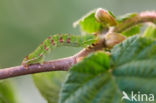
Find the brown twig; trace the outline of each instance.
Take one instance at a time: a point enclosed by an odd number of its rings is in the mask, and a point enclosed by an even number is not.
[[[3,79],[17,76],[36,73],[42,72],[55,71],[64,71],[68,70],[68,68],[72,66],[72,65],[76,63],[75,58],[73,57],[67,57],[69,58],[65,58],[63,59],[57,60],[46,62],[45,63],[41,65],[42,64],[35,64],[31,65],[27,68],[24,68],[21,64],[21,66],[12,67],[8,68],[0,69],[0,79]]]
[[[121,33],[122,32],[128,29],[129,29],[129,28],[141,23],[151,22],[155,24],[156,24],[156,12],[155,11],[149,12],[151,11],[145,11],[147,12],[142,12],[139,14],[135,16],[130,18],[127,20],[126,20],[120,24],[115,27],[113,27],[115,28],[111,31]]]
[[[91,47],[84,49],[78,53],[73,56],[65,58],[64,58],[57,60],[49,61],[42,64],[35,64],[31,65],[27,68],[24,68],[21,64],[21,66],[12,67],[8,68],[0,69],[0,79],[2,79],[18,76],[29,74],[37,73],[41,72],[56,71],[67,71],[68,69],[79,61],[79,58],[83,58],[92,52],[93,52],[102,48],[103,46],[103,40],[101,40],[98,44],[93,47]]]

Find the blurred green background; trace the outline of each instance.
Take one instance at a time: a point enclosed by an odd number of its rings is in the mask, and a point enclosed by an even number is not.
[[[121,15],[130,12],[138,12],[148,10],[156,10],[156,0],[0,0],[0,68],[3,68],[13,66],[20,65],[22,60],[25,56],[31,52],[46,38],[51,34],[60,33],[66,33],[79,34],[79,28],[74,29],[72,26],[72,23],[84,15],[89,11],[94,9],[100,7],[110,10],[117,15]],[[28,76],[24,76],[18,77],[11,79],[17,92],[18,98],[20,99],[20,103],[47,103],[41,96],[35,87],[32,80],[30,75]],[[50,55],[53,59],[56,58],[67,56],[71,55],[77,52],[81,48],[77,48],[79,49],[63,47],[65,48],[60,48],[55,50],[52,56]]]

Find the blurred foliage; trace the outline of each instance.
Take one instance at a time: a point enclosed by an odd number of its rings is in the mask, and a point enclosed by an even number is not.
[[[17,101],[16,92],[15,92],[11,82],[7,80],[2,80],[4,81],[0,81],[0,103],[19,103]]]
[[[146,29],[144,33],[144,36],[149,38],[156,39],[156,25],[150,24]]]
[[[137,25],[133,27],[132,27],[127,30],[121,33],[127,37],[129,37],[140,33],[142,31],[140,30],[142,25]]]
[[[122,23],[122,22],[134,17],[137,16],[137,13],[128,13],[126,14],[125,14],[121,16],[117,17],[117,21],[120,23]]]
[[[65,76],[66,72],[52,72],[48,73],[42,73],[33,75],[34,81],[36,85],[36,86],[39,90],[42,95],[48,102],[49,103],[58,103],[60,89],[63,81],[64,81]]]

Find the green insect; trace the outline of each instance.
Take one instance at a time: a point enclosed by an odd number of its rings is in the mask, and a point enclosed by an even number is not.
[[[36,50],[24,58],[23,62],[22,63],[23,66],[26,67],[27,67],[32,64],[38,63],[42,64],[44,62],[44,58],[48,52],[49,52],[55,48],[57,47],[64,46],[81,47],[85,47],[90,46],[95,43],[98,42],[99,39],[98,36],[92,35],[81,35],[77,36],[79,35],[62,34],[57,34],[49,37],[42,43],[40,45]],[[95,15],[98,22],[100,22],[102,24],[110,26],[113,26],[117,24],[117,21],[116,21],[114,16],[108,11],[100,8],[96,11],[96,15]]]
[[[96,42],[99,39],[94,35],[78,35],[62,34],[58,34],[50,36],[49,36],[45,41],[41,43],[39,47],[33,52],[24,58],[23,63],[22,61],[22,65],[25,67],[28,67],[29,65],[37,63],[41,63],[41,65],[44,61],[44,58],[48,52],[49,52],[55,48],[57,47],[64,46],[80,47],[86,47]]]

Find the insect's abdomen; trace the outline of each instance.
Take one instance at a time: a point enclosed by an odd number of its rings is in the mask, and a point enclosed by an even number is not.
[[[82,47],[87,47],[85,46],[90,45],[96,41],[96,39],[94,35],[87,35],[81,36],[66,34],[58,34],[51,36],[47,38],[44,42],[42,42],[38,48],[33,52],[24,58],[23,62],[21,63],[25,66],[28,66],[35,63],[41,63],[43,62],[43,58],[46,54],[52,50],[57,47],[64,46]]]

